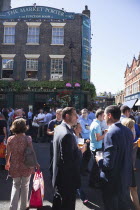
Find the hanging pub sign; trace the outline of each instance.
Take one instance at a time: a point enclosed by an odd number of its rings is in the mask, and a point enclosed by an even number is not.
[[[0,19],[39,19],[37,18],[42,19],[74,19],[74,13],[65,12],[65,11],[49,7],[41,6],[28,6],[24,7],[21,7],[12,9],[7,11],[1,12],[0,13]]]

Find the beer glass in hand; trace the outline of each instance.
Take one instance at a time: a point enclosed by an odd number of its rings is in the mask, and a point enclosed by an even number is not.
[[[81,148],[83,147],[84,143],[84,139],[82,138],[78,138],[78,147]]]

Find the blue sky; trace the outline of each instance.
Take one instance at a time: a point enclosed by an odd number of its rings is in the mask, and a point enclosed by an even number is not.
[[[138,0],[75,0],[36,0],[12,0],[12,8],[23,6],[29,6],[36,2],[37,5],[53,7],[59,9],[64,8],[68,12],[72,12],[81,13],[86,4],[91,11],[92,37],[92,47],[91,80],[95,85],[97,93],[105,91],[109,92],[116,93],[124,88],[124,74],[126,67],[127,63],[131,65],[134,55],[138,57],[140,50],[140,22],[140,1]]]

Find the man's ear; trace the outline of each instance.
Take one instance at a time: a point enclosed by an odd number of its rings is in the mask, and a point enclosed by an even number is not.
[[[69,120],[69,114],[66,114],[66,119]]]
[[[108,118],[111,119],[112,117],[111,113],[108,113]]]

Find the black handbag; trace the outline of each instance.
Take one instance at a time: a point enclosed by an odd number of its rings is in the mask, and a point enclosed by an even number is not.
[[[37,166],[38,162],[37,164],[37,160],[35,152],[33,148],[34,147],[30,147],[32,146],[28,144],[28,141],[26,136],[27,145],[26,148],[24,152],[24,163],[28,168],[32,168]]]

